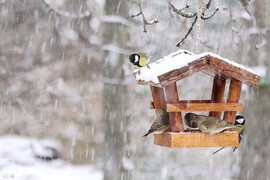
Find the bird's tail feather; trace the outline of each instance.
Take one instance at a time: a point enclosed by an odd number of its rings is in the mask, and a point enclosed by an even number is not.
[[[223,147],[219,149],[213,153],[213,155],[220,151],[221,150],[225,148],[226,147]]]
[[[145,135],[141,136],[144,137],[146,137],[152,132],[148,131]]]

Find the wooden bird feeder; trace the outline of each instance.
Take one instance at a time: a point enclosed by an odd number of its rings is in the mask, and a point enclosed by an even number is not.
[[[149,64],[150,68],[143,67],[133,72],[138,84],[144,85],[149,84],[150,86],[153,100],[150,105],[154,109],[166,108],[168,113],[169,111],[171,128],[168,132],[154,135],[154,144],[169,147],[238,147],[238,134],[234,131],[225,131],[221,133],[213,134],[208,134],[196,131],[185,132],[183,127],[182,112],[196,112],[200,111],[205,112],[209,112],[209,116],[221,118],[222,113],[224,114],[223,119],[229,122],[234,122],[236,113],[243,111],[243,104],[238,102],[241,94],[242,82],[250,86],[256,87],[259,81],[260,76],[249,69],[239,64],[212,53],[193,54],[193,53],[184,50],[180,50],[153,63]],[[176,82],[188,77],[200,71],[214,75],[212,89],[211,99],[207,100],[179,100],[179,97]],[[226,81],[230,81],[230,83],[226,102],[224,99]]]

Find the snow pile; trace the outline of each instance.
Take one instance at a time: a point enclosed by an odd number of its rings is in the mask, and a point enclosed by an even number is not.
[[[215,53],[207,52],[199,54],[195,54],[186,50],[179,50],[175,52],[168,55],[163,58],[156,61],[157,62],[151,63],[149,65],[150,69],[146,66],[141,68],[134,71],[134,74],[136,74],[136,80],[138,81],[151,82],[156,84],[160,83],[158,79],[158,76],[162,75],[168,72],[188,66],[188,64],[201,58],[207,56],[211,56],[219,59],[227,63],[242,69],[250,72],[259,76],[260,75],[256,73],[252,70],[242,65],[237,63],[221,57]]]
[[[2,136],[0,139],[0,178],[6,179],[27,180],[25,179],[42,180],[54,179],[77,180],[77,179],[84,180],[89,179],[96,180],[100,180],[104,178],[101,171],[96,170],[92,167],[88,165],[74,165],[67,162],[61,159],[60,153],[58,150],[60,145],[53,141],[38,141],[40,140],[25,137],[13,136]]]

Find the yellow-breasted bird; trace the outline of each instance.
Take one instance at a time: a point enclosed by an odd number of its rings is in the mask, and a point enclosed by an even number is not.
[[[185,116],[185,120],[186,124],[190,127],[197,127],[204,133],[208,133],[212,134],[222,132],[223,130],[232,128],[237,127],[237,126],[232,123],[228,123],[227,121],[219,119],[219,118],[202,115],[197,115],[193,113],[187,113]]]
[[[150,59],[149,58],[146,54],[147,53],[140,53],[142,52],[139,53],[131,54],[129,57],[130,62],[134,65],[139,67],[143,67],[146,66],[150,69],[149,65],[148,64],[150,63]]]
[[[165,109],[160,109],[160,114],[157,118],[153,123],[147,133],[144,135],[142,136],[145,137],[149,135],[149,134],[154,132],[159,133],[161,133],[167,130],[170,126],[169,114],[168,113]]]
[[[235,119],[235,121],[234,125],[238,126],[233,130],[237,131],[238,135],[239,145],[243,137],[245,126],[245,118],[241,115],[237,115]],[[223,147],[219,149],[212,154],[215,154],[221,150],[225,148],[226,147]],[[233,153],[237,148],[238,147],[233,147],[232,149]]]

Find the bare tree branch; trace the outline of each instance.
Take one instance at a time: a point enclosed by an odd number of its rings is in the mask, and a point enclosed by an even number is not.
[[[196,16],[191,26],[188,30],[185,36],[178,42],[176,46],[179,47],[183,44],[185,40],[189,35],[193,29],[194,26],[198,18],[198,16]]]
[[[210,9],[209,8],[211,5],[212,0],[208,0],[210,1],[206,4],[206,9]]]
[[[194,17],[198,14],[196,13],[186,13],[182,11],[189,8],[189,6],[187,3],[186,6],[184,8],[180,9],[174,8],[176,7],[169,2],[169,6],[171,10],[172,9],[176,14],[183,16],[181,17],[190,18]]]
[[[144,15],[142,8],[141,0],[139,2],[139,10],[140,8],[139,13],[135,14],[136,15],[131,15],[132,18],[136,17],[140,15],[142,16],[143,20],[143,24],[144,30],[142,31],[146,33],[147,32],[146,27],[146,25],[150,25],[158,23],[158,21],[159,20],[155,19],[148,21],[147,20]]]
[[[220,8],[216,8],[214,12],[211,14],[207,16],[203,15],[201,16],[202,20],[206,20],[209,19],[214,16],[219,9]]]
[[[198,19],[198,13],[187,13],[182,11],[190,7],[187,3],[186,6],[184,8],[178,9],[173,5],[169,2],[169,7],[177,14],[185,18],[191,18],[195,17],[195,18],[187,32],[185,36],[178,42],[176,46],[179,47],[183,44],[185,40],[190,34],[193,29],[193,28],[195,24]],[[200,16],[201,19],[204,20],[210,19],[210,18],[214,16],[219,9],[220,8],[216,8],[214,12],[209,15],[206,16],[205,13],[205,11],[209,9],[211,5],[212,0],[209,0],[207,4],[206,4],[204,8],[202,8],[202,12]]]

